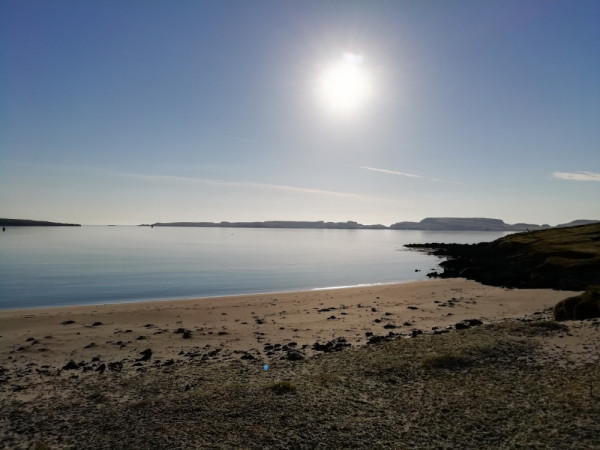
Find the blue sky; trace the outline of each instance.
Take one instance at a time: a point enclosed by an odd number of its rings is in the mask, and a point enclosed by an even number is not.
[[[3,0],[0,4],[0,217],[66,221],[87,224],[134,224],[164,221],[324,220],[387,224],[433,216],[501,218],[508,222],[559,223],[581,218],[600,219],[600,4],[597,0],[299,1],[38,1]],[[323,72],[350,55],[365,75],[370,92],[355,111],[335,111],[323,104]]]

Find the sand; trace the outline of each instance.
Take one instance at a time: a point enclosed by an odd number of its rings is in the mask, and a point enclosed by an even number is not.
[[[512,290],[488,286],[463,279],[447,279],[361,287],[184,300],[86,306],[77,306],[0,311],[0,367],[11,373],[25,368],[60,369],[70,361],[85,363],[122,361],[126,366],[140,366],[140,352],[151,348],[154,361],[184,360],[192,358],[221,359],[255,358],[265,362],[280,357],[279,346],[296,349],[307,356],[314,352],[311,347],[317,342],[324,343],[344,337],[352,346],[366,344],[368,332],[379,336],[393,333],[409,336],[417,330],[424,332],[442,332],[465,319],[481,319],[484,323],[534,314],[546,310],[565,297],[579,293],[539,289]],[[569,344],[566,338],[554,345],[569,345],[579,348],[584,337]]]

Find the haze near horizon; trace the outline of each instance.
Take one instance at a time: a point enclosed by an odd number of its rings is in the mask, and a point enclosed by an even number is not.
[[[182,221],[353,220],[366,224],[418,221],[426,217],[492,217],[506,221],[556,225],[578,219],[600,219],[600,50],[600,2],[592,1],[535,0],[418,2],[414,1],[309,1],[137,2],[7,1],[0,3],[0,83],[3,98],[0,113],[0,216],[88,224],[133,224]]]

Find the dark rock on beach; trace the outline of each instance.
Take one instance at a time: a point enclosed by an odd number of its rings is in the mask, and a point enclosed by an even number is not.
[[[567,320],[581,320],[600,317],[600,286],[593,286],[585,292],[583,294],[565,299],[558,303],[554,308],[554,316],[557,321]]]
[[[76,363],[72,360],[70,360],[67,364],[62,367],[63,370],[75,370],[79,369],[79,367],[77,363]]]

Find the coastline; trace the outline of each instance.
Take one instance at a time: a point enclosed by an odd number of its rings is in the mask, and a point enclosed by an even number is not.
[[[0,406],[6,413],[0,421],[0,446],[11,448],[292,448],[339,447],[339,442],[354,442],[364,448],[482,448],[507,448],[539,446],[546,448],[575,448],[574,442],[591,448],[600,432],[596,419],[600,411],[593,385],[600,377],[600,320],[559,323],[552,321],[551,305],[574,293],[565,291],[497,288],[462,279],[446,279],[354,288],[173,301],[0,311]],[[464,319],[480,319],[466,329],[455,326]]]
[[[444,332],[463,320],[476,319],[487,322],[520,317],[551,308],[560,300],[577,293],[544,289],[511,290],[484,285],[463,279],[445,279],[341,288],[189,299],[95,305],[48,307],[0,311],[0,333],[2,340],[0,351],[0,366],[18,371],[25,367],[43,366],[58,370],[71,360],[88,364],[95,358],[97,362],[123,362],[125,366],[133,367],[142,351],[151,348],[154,360],[187,360],[212,354],[206,359],[235,360],[243,356],[267,362],[282,356],[268,346],[296,344],[291,346],[307,357],[314,353],[314,343],[324,344],[340,338],[355,347],[369,342],[366,333],[383,336],[391,333],[404,336],[420,333]]]

